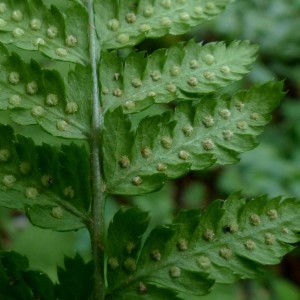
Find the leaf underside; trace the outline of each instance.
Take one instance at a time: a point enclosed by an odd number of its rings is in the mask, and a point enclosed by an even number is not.
[[[68,1],[68,6],[67,11],[63,13],[53,5],[49,10],[41,0],[7,0],[1,2],[0,35],[1,42],[5,44],[12,44],[22,49],[29,50],[38,50],[52,59],[83,64],[89,63],[88,40],[88,35],[86,34],[88,26],[88,14],[86,8],[77,1]]]
[[[237,162],[239,154],[256,146],[256,138],[271,119],[270,114],[282,97],[282,83],[272,82],[230,95],[222,95],[222,88],[242,78],[253,62],[257,47],[246,42],[197,44],[193,41],[175,44],[167,50],[159,50],[146,57],[144,53],[132,53],[125,59],[107,50],[133,46],[148,38],[154,38],[169,34],[176,35],[186,33],[193,27],[220,14],[231,0],[139,0],[94,0],[95,28],[99,40],[94,41],[102,52],[98,68],[101,85],[103,110],[105,114],[102,149],[106,192],[110,194],[132,195],[151,192],[162,187],[166,180],[179,177],[190,171],[202,170],[214,164],[229,164]],[[215,282],[230,283],[240,278],[255,277],[263,264],[277,264],[299,239],[300,222],[296,215],[300,201],[290,198],[268,198],[264,196],[246,201],[237,192],[224,201],[215,201],[202,212],[196,210],[181,212],[172,224],[157,227],[145,236],[149,220],[148,214],[136,208],[119,211],[109,225],[106,245],[108,286],[105,300],[159,299],[179,299],[178,293],[201,295],[208,293]],[[54,6],[46,7],[41,0],[5,0],[1,2],[0,21],[0,38],[2,44],[11,44],[21,49],[39,51],[52,59],[75,63],[75,70],[69,72],[67,81],[58,72],[42,69],[34,60],[27,64],[15,53],[10,54],[4,46],[0,44],[0,110],[9,110],[12,121],[21,125],[37,124],[52,135],[76,139],[88,139],[90,134],[91,98],[92,85],[89,50],[89,23],[86,3],[78,0],[70,0],[64,14]],[[59,148],[44,144],[36,146],[31,139],[14,134],[10,126],[0,125],[0,206],[25,210],[32,223],[40,227],[58,230],[75,230],[87,225],[90,206],[90,162],[86,149],[73,144],[63,145]],[[12,299],[44,298],[48,300],[91,297],[93,266],[77,255],[74,259],[65,258],[65,268],[58,268],[59,283],[54,286],[46,275],[28,270],[28,260],[16,254],[0,252],[0,295]],[[155,103],[167,103],[178,100],[176,108],[163,114],[144,118],[134,131],[129,114],[141,111]]]
[[[186,33],[193,27],[213,18],[224,10],[225,6],[230,3],[230,0],[216,0],[212,1],[202,0],[156,0],[152,1],[144,0],[137,1],[133,0],[113,0],[109,1],[103,0],[95,0],[96,26],[97,33],[101,38],[103,49],[115,49],[123,47],[134,46],[146,38],[156,38],[168,34],[176,35]]]
[[[107,193],[118,194],[137,194],[150,192],[161,187],[167,179],[180,177],[191,170],[201,170],[215,164],[231,164],[237,162],[239,154],[253,148],[257,145],[256,136],[262,133],[264,126],[271,120],[270,113],[278,104],[282,96],[282,83],[269,82],[246,91],[241,91],[232,96],[216,96],[211,94],[201,97],[198,102],[181,102],[173,112],[147,117],[142,120],[138,126],[135,135],[131,130],[131,123],[128,115],[122,113],[121,108],[106,113],[105,118],[103,142],[106,146],[104,150],[104,171],[107,189]]]
[[[3,43],[12,44],[22,49],[40,51],[52,59],[77,63],[85,65],[89,63],[88,38],[89,21],[86,5],[74,0],[68,2],[67,10],[62,12],[54,6],[47,8],[41,0],[7,0],[2,2],[0,24],[0,38]],[[133,0],[115,0],[111,1],[99,0],[94,3],[96,31],[100,39],[96,42],[101,45],[102,49],[115,49],[123,47],[134,46],[146,38],[154,38],[169,34],[182,34],[188,32],[191,28],[200,24],[205,21],[210,20],[223,11],[230,0],[200,1],[187,1],[157,0],[151,3],[145,0],[137,2]]]
[[[119,57],[113,52],[104,52],[102,55],[102,60],[100,64],[100,78],[102,89],[102,93],[103,105],[105,110],[111,109],[122,106],[125,113],[132,113],[140,111],[155,103],[167,103],[176,99],[183,100],[192,100],[200,94],[205,94],[218,91],[223,87],[228,85],[235,81],[241,79],[243,74],[249,72],[249,66],[254,60],[257,47],[248,43],[250,42],[234,42],[227,46],[223,43],[209,43],[205,45],[197,44],[192,40],[185,45],[182,43],[173,44],[168,50],[162,49],[156,51],[146,58],[143,53],[134,53],[128,56],[125,60]]]
[[[62,145],[59,149],[45,144],[40,146],[36,146],[31,139],[18,135],[14,135],[13,130],[8,126],[0,125],[0,205],[5,207],[17,209],[25,209],[32,223],[41,227],[65,231],[66,230],[72,230],[84,227],[90,204],[89,158],[86,149],[75,145],[76,144]]]
[[[126,300],[147,297],[151,300],[153,284],[158,289],[166,289],[187,294],[201,295],[209,292],[213,283],[231,283],[240,278],[250,278],[256,276],[261,270],[261,265],[277,264],[285,254],[295,248],[289,243],[295,243],[299,241],[300,222],[297,213],[300,202],[293,198],[275,198],[269,199],[265,196],[255,198],[249,201],[242,199],[239,193],[234,193],[225,201],[218,200],[212,203],[202,212],[195,210],[181,212],[171,225],[159,226],[150,233],[141,250],[139,243],[135,244],[135,240],[109,241],[110,249],[116,249],[108,255],[108,299],[115,299],[119,296]],[[122,213],[122,219],[127,218],[128,222],[119,234],[123,232],[134,232],[139,225],[134,222],[138,212],[130,209]],[[134,248],[134,253],[141,252],[138,258],[127,251],[128,244],[138,246]],[[114,230],[115,225],[118,221],[119,213],[110,225],[110,230]],[[175,295],[167,297],[162,293],[157,299],[176,299]]]
[[[41,69],[39,65],[34,61],[28,64],[23,62],[21,58],[15,53],[10,55],[4,46],[0,46],[0,61],[1,65],[0,82],[0,87],[2,91],[0,97],[0,110],[9,110],[11,118],[15,123],[22,125],[27,125],[38,124],[46,131],[55,136],[70,138],[86,139],[90,129],[90,96],[91,84],[91,72],[89,67],[83,67],[78,64],[74,71],[69,71],[67,83],[65,83],[58,72],[53,70]]]

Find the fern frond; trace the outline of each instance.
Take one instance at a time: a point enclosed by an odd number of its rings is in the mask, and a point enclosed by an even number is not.
[[[86,64],[89,62],[88,42],[88,15],[85,7],[77,1],[68,1],[68,9],[64,15],[54,6],[49,9],[45,6],[41,0],[7,0],[1,2],[0,23],[0,38],[2,43],[7,44],[12,44],[22,49],[29,50],[39,50],[50,58],[65,61]]]
[[[142,237],[146,230],[148,226],[149,221],[149,217],[146,212],[142,212],[137,208],[133,208],[129,211],[123,210],[119,210],[116,214],[111,222],[108,230],[108,234],[109,238],[107,242],[107,249],[111,256],[110,263],[113,267],[115,262],[112,258],[117,257],[123,261],[125,261],[126,257],[130,254],[131,258],[136,260],[138,256],[141,246],[141,242]],[[113,277],[109,277],[110,284],[116,285],[118,281],[124,279],[122,275],[116,272]],[[124,231],[124,227],[132,229]],[[116,244],[120,245],[120,247],[115,247]],[[132,223],[132,219],[135,219],[134,223]],[[130,213],[131,218],[128,217]],[[119,233],[122,232],[122,235]]]
[[[83,259],[79,254],[76,254],[74,258],[64,257],[64,268],[60,267],[57,268],[57,272],[58,282],[55,287],[56,295],[56,299],[91,299],[93,291],[93,270],[94,266],[92,261],[86,262]]]
[[[90,299],[93,290],[92,285],[92,276],[93,266],[92,262],[85,263],[82,258],[78,254],[73,258],[65,257],[64,262],[64,268],[58,267],[57,271],[58,277],[58,283],[54,284],[46,274],[39,271],[29,270],[29,263],[27,258],[13,251],[8,252],[4,252],[0,252],[0,281],[1,279],[0,294],[2,299],[36,299],[40,298],[49,300],[78,298],[83,299]]]
[[[11,251],[7,252],[1,251],[0,254],[0,279],[1,283],[0,288],[0,294],[2,299],[27,299],[40,298],[49,300],[53,300],[57,299],[55,295],[55,289],[54,285],[50,279],[46,274],[39,271],[31,270],[29,268],[29,263],[27,258],[15,252]]]
[[[38,124],[45,130],[53,135],[68,138],[86,139],[90,129],[90,103],[88,95],[90,94],[91,86],[91,72],[89,67],[77,66],[74,71],[69,72],[68,80],[65,84],[58,71],[44,70],[34,61],[28,64],[26,63],[15,53],[9,54],[5,47],[0,45],[0,61],[1,65],[0,84],[1,89],[0,100],[0,110],[10,110],[12,119],[16,124],[25,125]]]
[[[201,213],[195,210],[182,212],[174,221],[172,225],[160,226],[154,229],[147,238],[138,259],[132,258],[136,269],[128,271],[125,263],[131,257],[129,253],[126,257],[114,257],[120,264],[113,269],[108,260],[109,279],[118,273],[123,275],[123,283],[111,281],[111,294],[122,295],[123,299],[130,299],[127,295],[127,290],[137,295],[140,291],[139,286],[143,286],[144,294],[147,294],[147,287],[154,284],[158,286],[187,294],[200,295],[208,291],[214,282],[225,283],[231,283],[240,278],[251,278],[261,271],[261,265],[277,264],[285,254],[295,248],[289,243],[295,243],[299,241],[300,222],[298,217],[299,201],[293,198],[274,198],[270,199],[265,196],[255,198],[249,201],[242,200],[239,193],[234,193],[225,201],[215,201]],[[132,223],[130,227],[126,226],[125,231],[135,227]],[[123,249],[121,245],[115,243],[114,246]]]
[[[247,91],[241,91],[231,97],[227,96],[216,97],[210,94],[195,103],[185,102],[178,105],[173,113],[169,112],[162,115],[156,115],[143,119],[138,126],[135,136],[131,129],[131,124],[128,116],[124,115],[120,108],[105,115],[104,136],[103,142],[107,145],[104,151],[104,169],[107,186],[107,192],[114,194],[136,194],[150,192],[161,187],[166,179],[179,177],[191,170],[201,170],[215,163],[222,164],[229,164],[237,162],[239,154],[253,148],[257,145],[256,136],[262,132],[263,128],[270,120],[270,113],[278,104],[282,96],[282,83],[271,82],[260,86],[256,86]]]
[[[128,286],[121,290],[120,294],[114,292],[114,288],[119,286],[121,282],[123,282],[127,280],[129,274],[135,274],[137,263],[142,243],[142,238],[149,224],[149,218],[147,213],[143,212],[136,208],[126,209],[119,210],[115,215],[109,226],[108,231],[107,247],[108,259],[107,277],[108,283],[108,290],[105,299],[110,300],[115,300],[120,299],[121,295],[123,299],[140,299],[141,296],[146,299],[177,299],[175,291],[149,284],[145,290],[143,283],[133,287]]]
[[[0,206],[17,209],[25,209],[32,223],[41,227],[59,230],[71,230],[80,228],[85,226],[90,203],[89,157],[85,148],[72,144],[68,146],[62,145],[60,149],[44,144],[40,146],[36,146],[31,139],[14,135],[12,128],[8,126],[0,125]]]
[[[100,65],[100,77],[102,88],[102,98],[105,109],[122,106],[125,112],[130,113],[140,111],[154,103],[167,103],[175,99],[184,100],[189,100],[199,94],[204,94],[217,91],[222,87],[226,86],[237,80],[241,79],[243,75],[249,71],[249,66],[253,63],[255,54],[257,50],[257,46],[251,45],[247,41],[243,42],[234,42],[227,46],[223,43],[210,43],[203,45],[190,41],[185,45],[181,43],[175,44],[167,50],[159,50],[145,58],[143,53],[133,53],[123,61],[114,53],[103,53]]]
[[[137,1],[133,0],[114,0],[110,1],[102,0],[95,1],[96,23],[96,28],[102,44],[103,49],[115,49],[128,46],[133,46],[140,42],[146,38],[153,38],[160,37],[169,33],[175,35],[186,33],[194,26],[198,25],[205,21],[210,20],[223,11],[224,7],[231,1],[227,0],[216,0],[212,1],[200,0],[156,0],[152,1],[144,0]]]

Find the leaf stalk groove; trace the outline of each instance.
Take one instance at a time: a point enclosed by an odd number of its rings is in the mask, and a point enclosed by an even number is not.
[[[104,233],[104,215],[105,197],[102,191],[102,169],[100,159],[101,155],[100,146],[101,141],[100,140],[103,122],[103,118],[100,107],[99,84],[97,70],[97,51],[101,52],[96,45],[96,38],[94,18],[94,0],[88,0],[89,26],[89,40],[90,56],[92,71],[93,90],[92,93],[92,114],[91,135],[89,140],[91,151],[92,197],[92,204],[91,213],[92,211],[91,221],[89,225],[89,230],[91,238],[93,261],[94,259],[94,300],[99,300],[104,299],[105,288],[104,271],[104,253],[103,249]]]

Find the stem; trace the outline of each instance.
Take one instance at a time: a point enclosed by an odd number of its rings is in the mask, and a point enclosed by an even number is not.
[[[92,217],[89,226],[89,230],[91,238],[92,250],[92,254],[95,268],[94,271],[94,300],[102,300],[105,296],[104,262],[104,252],[103,245],[105,234],[104,209],[105,207],[105,197],[102,191],[103,180],[102,177],[102,167],[100,161],[100,154],[101,156],[100,145],[101,135],[103,123],[103,118],[100,107],[100,103],[99,88],[97,70],[97,50],[100,54],[100,49],[96,47],[96,39],[94,17],[93,0],[88,0],[89,22],[89,27],[90,39],[89,43],[90,49],[90,55],[92,71],[93,88],[92,101],[92,123],[90,143],[91,151],[92,194]]]

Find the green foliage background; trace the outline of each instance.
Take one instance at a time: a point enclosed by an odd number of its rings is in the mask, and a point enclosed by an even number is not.
[[[241,163],[223,168],[215,167],[199,174],[192,173],[172,183],[167,184],[161,191],[150,195],[131,198],[117,197],[108,201],[107,209],[107,223],[121,205],[137,205],[143,209],[151,212],[151,227],[161,223],[169,222],[173,214],[181,208],[204,207],[214,199],[224,197],[233,191],[242,190],[244,195],[248,197],[261,194],[293,196],[300,199],[300,126],[299,122],[300,108],[300,31],[295,29],[300,28],[300,0],[238,0],[215,20],[197,28],[189,35],[177,37],[168,36],[163,39],[145,41],[138,47],[150,52],[162,47],[168,47],[177,39],[187,40],[192,36],[196,36],[196,41],[242,40],[247,39],[260,46],[258,59],[251,72],[243,81],[238,83],[239,87],[248,87],[255,83],[275,79],[285,79],[286,98],[276,112],[272,123],[260,139],[261,143],[257,148],[242,155]],[[90,246],[88,234],[85,230],[67,233],[58,233],[31,226],[23,215],[15,211],[0,209],[0,248],[11,249],[28,256],[31,267],[43,270],[56,280],[56,265],[63,266],[64,255],[73,257],[78,252],[88,259]],[[295,286],[300,285],[300,278],[293,269],[298,270],[300,263],[300,250],[296,249],[293,253],[287,256],[280,266],[266,270],[265,274],[256,281],[246,281],[228,286],[218,286],[210,295],[200,298],[205,300],[248,299],[288,299],[292,300],[300,299],[300,290]],[[54,141],[35,127],[25,128],[23,134],[39,136],[41,141]],[[156,106],[144,112],[145,115],[164,110],[164,106]],[[48,1],[63,9],[67,1]],[[18,54],[23,55],[22,51],[14,49]],[[39,59],[43,65],[43,56]],[[59,62],[54,66],[59,68]],[[4,116],[0,114],[1,121]]]

